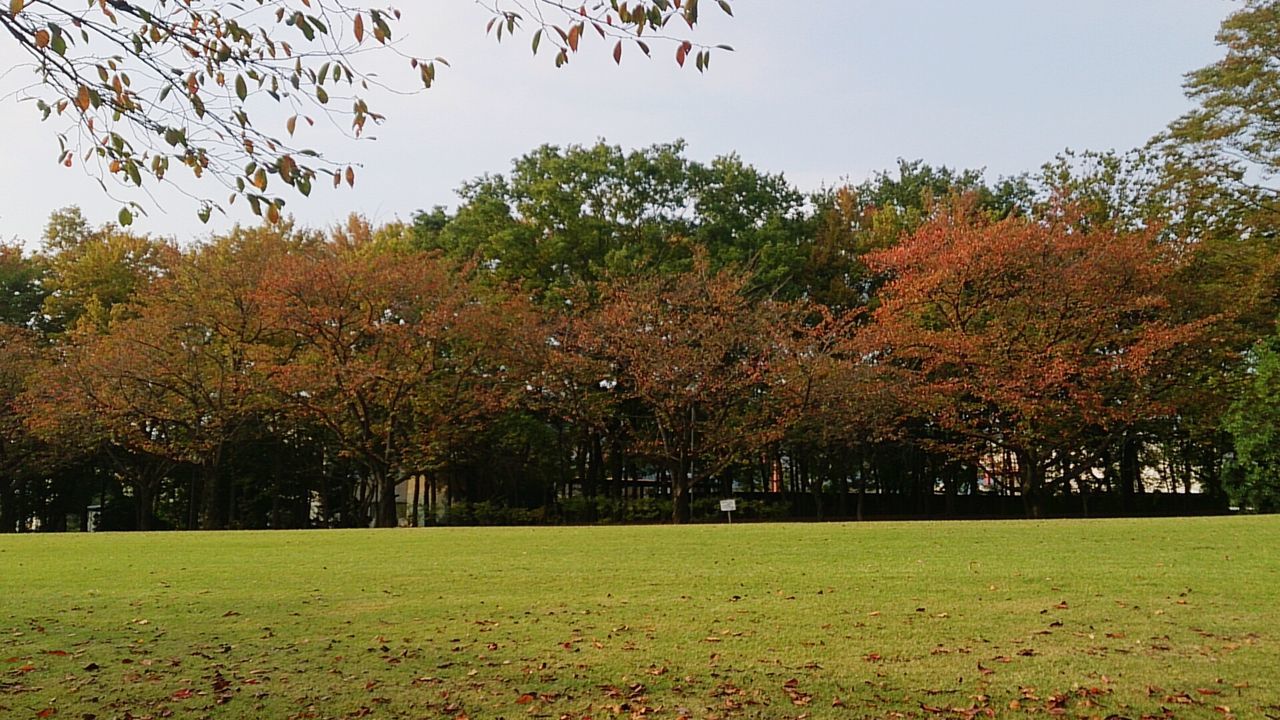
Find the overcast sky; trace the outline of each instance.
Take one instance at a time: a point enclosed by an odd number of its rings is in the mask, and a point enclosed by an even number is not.
[[[485,35],[486,12],[469,0],[414,0],[400,3],[405,52],[449,59],[434,89],[407,97],[383,96],[375,108],[389,116],[372,141],[350,142],[334,136],[315,140],[331,157],[362,162],[355,190],[317,189],[310,199],[294,199],[286,209],[306,224],[328,226],[355,210],[378,222],[409,218],[416,209],[456,204],[455,187],[485,172],[506,172],[512,159],[543,143],[588,144],[600,138],[630,148],[683,138],[697,160],[736,151],[746,162],[785,175],[803,189],[863,178],[904,158],[963,168],[985,168],[991,177],[1034,169],[1063,149],[1125,149],[1140,145],[1189,106],[1181,91],[1182,74],[1220,57],[1212,39],[1219,23],[1238,3],[1215,0],[736,0],[733,20],[707,6],[697,39],[734,45],[736,52],[717,54],[707,74],[675,68],[670,47],[648,60],[632,50],[616,68],[605,45],[592,36],[568,68],[553,69],[550,55],[530,56],[527,35],[499,45]],[[95,223],[113,219],[118,208],[82,170],[58,167],[55,125],[40,123],[34,107],[8,99],[0,107],[5,140],[0,145],[0,238],[36,241],[50,210],[78,204]],[[187,240],[252,219],[243,206],[202,226],[192,202],[175,193],[158,193],[160,208],[138,195],[151,214],[134,222],[137,229]],[[0,68],[15,62],[14,48],[2,45]],[[382,75],[408,77],[400,64],[388,64]],[[17,78],[0,79],[0,92],[14,89]]]

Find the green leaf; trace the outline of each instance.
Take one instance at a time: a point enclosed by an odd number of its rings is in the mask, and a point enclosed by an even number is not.
[[[9,11],[11,16],[16,16],[21,12],[25,5],[25,0],[10,0],[9,5]]]
[[[50,23],[50,30],[52,34],[52,39],[50,45],[54,52],[60,56],[65,56],[67,48],[67,44],[61,28],[54,24]]]
[[[246,99],[248,91],[247,84],[243,75],[237,75],[235,85],[236,93],[240,101],[244,101]]]
[[[133,215],[129,208],[125,207],[120,209],[118,215],[118,219],[121,226],[128,226],[132,224],[133,220]]]

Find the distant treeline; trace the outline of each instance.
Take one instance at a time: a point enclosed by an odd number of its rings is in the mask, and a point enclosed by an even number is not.
[[[718,497],[742,497],[741,518],[1198,512],[1276,508],[1280,469],[1269,457],[1278,422],[1280,258],[1275,197],[1139,154],[1064,155],[1037,172],[989,183],[982,175],[910,162],[861,184],[807,193],[732,156],[695,163],[678,143],[629,152],[610,146],[541,148],[515,162],[511,172],[465,183],[460,206],[377,227],[358,217],[324,232],[277,223],[185,244],[91,224],[74,208],[53,214],[38,253],[0,246],[0,532],[84,526],[94,505],[106,527],[215,529],[416,524],[688,520],[716,516]]]

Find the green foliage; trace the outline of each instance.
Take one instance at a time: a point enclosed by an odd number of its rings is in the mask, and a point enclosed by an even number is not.
[[[1275,0],[1245,0],[1243,6],[1224,21],[1217,37],[1217,42],[1227,50],[1222,60],[1188,74],[1185,86],[1187,94],[1200,105],[1170,125],[1169,136],[1174,142],[1188,144],[1237,166],[1236,180],[1246,180],[1242,171],[1250,165],[1272,173],[1280,170],[1280,95],[1275,91],[1280,85],[1280,67],[1275,60],[1280,48],[1280,3]]]
[[[1262,512],[1280,512],[1280,336],[1273,336],[1258,344],[1253,350],[1246,380],[1240,395],[1227,413],[1224,425],[1234,439],[1235,456],[1226,487],[1235,503],[1250,510]]]
[[[602,142],[592,146],[544,146],[516,160],[509,176],[485,176],[462,186],[463,203],[447,225],[440,211],[421,219],[416,230],[419,242],[492,270],[500,278],[558,294],[572,287],[644,271],[668,273],[690,269],[695,248],[704,248],[714,268],[737,265],[752,269],[763,286],[773,289],[792,283],[800,263],[804,226],[800,221],[802,197],[782,176],[762,173],[732,155],[704,164],[686,158],[682,141],[629,152]]]
[[[45,294],[42,309],[44,320],[54,329],[67,331],[82,330],[103,331],[126,302],[160,276],[174,261],[176,248],[167,242],[131,233],[113,225],[91,228],[76,208],[55,212],[46,230],[45,241],[47,272],[42,284]]]
[[[0,323],[28,326],[35,324],[42,304],[47,293],[42,282],[46,271],[45,264],[41,258],[27,256],[19,246],[0,243]]]

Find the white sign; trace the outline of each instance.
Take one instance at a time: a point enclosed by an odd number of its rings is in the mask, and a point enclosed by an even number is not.
[[[732,512],[736,511],[736,500],[732,499],[720,500],[720,510],[723,512]]]

